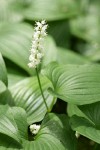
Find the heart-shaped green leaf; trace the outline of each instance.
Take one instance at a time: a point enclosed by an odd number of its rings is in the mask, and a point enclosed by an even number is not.
[[[49,88],[49,90],[52,94],[65,101],[71,103],[80,105],[87,104],[95,102],[100,101],[100,69],[99,65],[57,65],[56,63],[52,63],[46,67],[43,72],[43,74],[47,76],[48,79],[52,82],[53,86],[53,88]]]
[[[33,123],[34,122],[38,122],[42,120],[47,111],[43,101],[43,98],[42,98],[38,82],[37,77],[30,77],[32,78],[27,78],[17,83],[17,84],[10,88],[10,90],[12,94],[13,100],[14,98],[15,105],[23,108],[26,110],[28,116],[28,120],[29,124]],[[49,108],[51,107],[52,103],[56,102],[55,101],[55,97],[54,99],[53,96],[49,94],[47,90],[49,86],[50,88],[51,86],[51,84],[48,79],[47,79],[43,77],[41,77],[41,81],[42,87],[47,104]]]

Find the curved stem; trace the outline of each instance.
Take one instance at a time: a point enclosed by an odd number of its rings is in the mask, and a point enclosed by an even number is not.
[[[36,67],[36,72],[39,85],[42,97],[47,110],[48,113],[49,111],[49,109],[46,102],[43,92],[41,84],[40,79],[37,68]]]

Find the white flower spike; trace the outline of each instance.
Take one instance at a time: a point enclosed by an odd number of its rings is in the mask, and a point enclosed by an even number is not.
[[[46,30],[48,25],[47,25],[45,20],[40,21],[42,22],[36,22],[36,27],[34,28],[34,32],[33,36],[32,45],[30,52],[31,53],[29,57],[29,63],[28,64],[29,68],[36,68],[41,62],[42,57],[44,56],[43,51],[44,47],[43,46],[44,37],[47,35]]]

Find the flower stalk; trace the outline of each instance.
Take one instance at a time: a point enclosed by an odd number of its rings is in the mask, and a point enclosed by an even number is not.
[[[46,102],[43,92],[41,84],[40,79],[37,68],[35,68],[36,70],[37,77],[40,89],[43,100],[47,110],[48,113],[49,111],[49,109]]]

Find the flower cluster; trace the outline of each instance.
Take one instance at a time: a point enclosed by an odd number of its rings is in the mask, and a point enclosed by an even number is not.
[[[34,124],[30,125],[29,129],[30,127],[30,132],[35,135],[37,134],[40,129],[40,125],[39,125]]]
[[[40,64],[42,58],[44,54],[43,53],[43,48],[44,50],[43,45],[44,37],[48,34],[46,32],[47,26],[46,21],[44,20],[40,22],[36,22],[36,26],[34,30],[34,33],[32,42],[32,46],[30,51],[31,53],[29,57],[29,61],[30,61],[28,65],[30,68],[36,68],[38,64]]]

